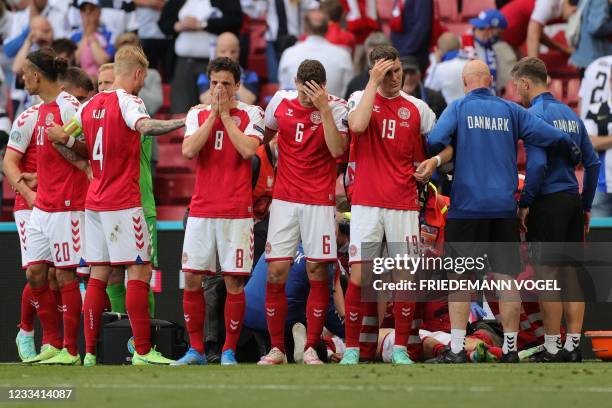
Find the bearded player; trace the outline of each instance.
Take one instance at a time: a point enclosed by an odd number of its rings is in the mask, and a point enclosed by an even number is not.
[[[285,284],[300,238],[303,244],[310,287],[307,303],[307,334],[303,360],[304,364],[322,364],[315,350],[321,335],[329,302],[328,263],[336,261],[337,255],[335,232],[335,182],[336,168],[335,159],[343,154],[347,145],[346,102],[328,94],[326,88],[326,73],[322,64],[315,60],[305,60],[300,64],[295,81],[297,91],[280,91],[275,94],[266,109],[265,120],[267,141],[278,131],[278,161],[265,255],[268,263],[268,273],[265,302],[267,323],[272,345],[270,352],[261,358],[259,365],[283,364],[287,362],[284,347],[285,322],[287,313],[287,298],[285,292]]]
[[[86,244],[86,252],[91,271],[84,304],[86,349],[85,365],[96,365],[95,346],[106,295],[105,289],[113,265],[126,265],[128,273],[126,304],[134,339],[135,352],[132,358],[132,365],[168,364],[172,362],[151,347],[148,295],[151,276],[150,253],[150,240],[142,209],[139,184],[140,152],[140,134],[159,135],[184,126],[184,120],[180,119],[166,121],[150,119],[142,100],[135,96],[144,84],[148,62],[142,50],[132,46],[125,46],[115,54],[115,81],[112,88],[93,97],[79,111],[67,127],[53,130],[63,133],[62,137],[68,140],[82,131],[85,137],[87,154],[92,164],[93,180],[87,193],[86,208],[86,235],[92,238]]]
[[[183,155],[189,159],[197,159],[196,183],[186,227],[183,249],[182,266],[185,277],[183,309],[191,347],[184,357],[172,365],[198,365],[206,363],[203,336],[205,313],[205,301],[202,285],[203,275],[216,272],[216,259],[218,255],[227,293],[224,312],[226,336],[221,356],[221,365],[236,365],[235,351],[244,319],[245,305],[244,282],[251,270],[253,257],[253,217],[251,159],[263,139],[263,109],[240,102],[234,97],[240,86],[240,66],[229,58],[221,57],[210,62],[206,73],[211,80],[212,104],[205,107],[197,107],[189,111],[186,121],[185,139],[182,147]]]
[[[45,364],[76,365],[81,363],[77,350],[77,337],[82,305],[76,268],[85,264],[82,256],[83,238],[84,200],[88,185],[87,176],[67,160],[77,157],[67,147],[55,141],[46,133],[54,124],[65,124],[75,114],[80,105],[74,97],[62,91],[58,78],[67,70],[67,62],[59,57],[48,47],[28,54],[23,71],[23,77],[26,89],[30,95],[38,95],[43,101],[39,108],[35,129],[38,186],[27,230],[27,252],[28,267],[26,272],[34,301],[38,304],[37,313],[48,342],[38,355],[23,362],[38,362]],[[55,266],[57,279],[60,289],[63,314],[63,343],[59,336],[56,299],[49,286],[48,277],[49,264]]]
[[[429,133],[435,122],[435,114],[424,102],[401,91],[402,81],[402,70],[398,52],[394,47],[380,46],[371,51],[369,58],[372,65],[369,81],[364,91],[355,92],[349,100],[349,111],[348,120],[353,146],[355,169],[355,177],[352,198],[351,244],[349,250],[351,273],[346,298],[346,351],[340,364],[357,364],[359,360],[359,338],[361,323],[361,281],[362,263],[371,262],[370,255],[362,252],[364,243],[381,243],[384,235],[388,243],[393,243],[400,256],[408,252],[408,243],[418,243],[419,229],[419,207],[417,185],[414,175],[416,167],[415,163],[423,159],[423,135]],[[394,364],[412,364],[407,348],[414,312],[414,303],[395,300],[394,304],[395,338],[392,360]]]

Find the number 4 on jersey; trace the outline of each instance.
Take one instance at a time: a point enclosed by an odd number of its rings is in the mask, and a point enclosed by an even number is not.
[[[100,127],[97,132],[93,148],[92,161],[99,161],[100,171],[102,171],[103,163],[103,129],[104,128]]]

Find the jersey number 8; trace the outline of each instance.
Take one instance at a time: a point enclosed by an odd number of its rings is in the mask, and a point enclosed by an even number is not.
[[[216,150],[220,150],[222,149],[223,139],[223,131],[219,131],[221,130],[215,132],[215,140],[214,147]]]

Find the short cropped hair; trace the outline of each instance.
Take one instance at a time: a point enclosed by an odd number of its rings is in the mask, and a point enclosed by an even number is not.
[[[296,77],[297,82],[304,84],[309,81],[313,81],[319,85],[322,85],[326,83],[326,72],[324,67],[320,61],[314,60],[306,59],[299,65]]]
[[[104,71],[109,70],[114,70],[114,63],[103,63],[98,69],[98,74]]]
[[[547,82],[547,75],[548,77],[546,66],[543,61],[535,57],[524,57],[515,64],[511,72],[512,76],[517,79],[525,77],[539,85],[545,85]]]
[[[94,89],[94,85],[91,79],[87,73],[82,69],[78,67],[68,67],[65,73],[61,79],[62,82],[70,85],[71,87],[84,89],[88,92],[92,92]]]
[[[215,72],[226,71],[231,73],[236,83],[240,82],[241,74],[241,70],[239,64],[227,57],[219,57],[209,62],[207,69],[207,75],[210,81],[211,73]]]
[[[142,48],[136,46],[128,45],[119,49],[115,55],[114,69],[116,74],[121,74],[129,72],[137,68],[147,69],[149,65],[148,60]]]
[[[393,61],[399,58],[399,53],[397,49],[392,46],[388,45],[381,45],[383,46],[378,46],[373,49],[370,53],[369,58],[370,64],[374,65],[378,60],[391,60]]]

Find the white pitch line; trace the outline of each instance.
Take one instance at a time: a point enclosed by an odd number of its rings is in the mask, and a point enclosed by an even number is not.
[[[509,389],[490,386],[470,386],[466,387],[446,386],[419,386],[411,385],[403,386],[381,385],[358,385],[336,384],[315,384],[311,385],[301,384],[227,384],[223,383],[215,384],[204,384],[200,383],[188,384],[151,384],[117,383],[107,384],[94,383],[90,384],[54,384],[53,387],[73,387],[78,388],[133,390],[145,389],[156,390],[240,390],[247,389],[257,391],[336,391],[359,392],[394,392],[398,391],[410,393],[417,392],[446,392],[453,393],[466,391],[475,393],[512,391],[513,392],[521,392],[570,393],[612,393],[612,387],[576,387],[560,389],[556,387],[522,387]],[[0,384],[0,387],[31,387],[31,385]]]

